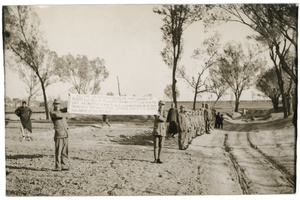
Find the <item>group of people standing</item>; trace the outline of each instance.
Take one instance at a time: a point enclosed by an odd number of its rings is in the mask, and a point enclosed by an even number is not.
[[[215,128],[219,128],[223,129],[223,120],[224,122],[223,114],[220,115],[219,111],[218,114],[216,116],[215,124]]]
[[[167,133],[174,137],[178,134],[178,141],[179,149],[183,150],[187,149],[189,145],[196,136],[200,136],[204,134],[210,134],[211,129],[215,128],[223,128],[223,117],[220,113],[216,114],[214,110],[210,108],[209,104],[202,104],[202,108],[195,110],[187,110],[185,106],[180,106],[180,111],[177,110],[172,103],[168,112],[164,112],[165,101],[159,101],[159,106],[157,114],[155,116],[153,133],[154,139],[154,159],[153,163],[157,163],[162,164],[160,157],[164,141]],[[69,128],[66,119],[68,117],[67,108],[63,109],[60,109],[61,100],[55,99],[53,103],[53,109],[50,113],[51,118],[54,125],[55,159],[55,171],[69,170],[69,166],[67,165],[68,155],[68,140]],[[26,140],[32,140],[29,134],[32,132],[31,121],[32,110],[27,105],[25,101],[23,101],[21,106],[15,110],[15,114],[20,117],[22,137],[21,141]],[[102,121],[108,124],[106,115],[104,116]],[[168,122],[169,126],[166,126],[166,122]]]
[[[167,114],[164,111],[165,101],[159,101],[159,106],[158,113],[155,117],[153,134],[154,138],[154,163],[163,163],[160,159],[161,150],[163,145],[165,136],[168,134],[174,138],[178,135],[178,141],[179,149],[183,150],[187,149],[192,142],[193,138],[200,136],[204,134],[210,134],[211,130],[215,127],[216,119],[216,115],[214,110],[210,108],[209,104],[202,104],[202,108],[195,110],[187,110],[186,106],[181,106],[179,111],[175,108],[173,102]],[[166,122],[170,124],[167,127]]]

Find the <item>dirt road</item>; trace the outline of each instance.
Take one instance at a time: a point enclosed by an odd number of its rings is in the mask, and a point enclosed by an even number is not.
[[[151,123],[139,123],[113,124],[111,128],[94,125],[83,127],[73,126],[69,140],[69,162],[71,167],[70,171],[54,172],[54,149],[53,132],[51,124],[34,124],[35,129],[33,135],[35,140],[31,142],[18,142],[19,132],[14,123],[9,123],[6,127],[5,139],[6,167],[6,196],[86,196],[119,195],[125,196],[130,195],[187,195],[248,194],[293,194],[295,190],[295,138],[294,129],[289,119],[275,122],[256,124],[239,124],[229,123],[225,124],[225,129],[219,130],[215,129],[212,133],[195,138],[189,148],[184,151],[178,149],[177,138],[166,138],[164,150],[162,157],[163,164],[153,164],[153,146],[151,132]]]

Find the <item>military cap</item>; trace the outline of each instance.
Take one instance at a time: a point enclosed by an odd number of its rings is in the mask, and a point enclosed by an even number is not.
[[[54,104],[61,104],[61,101],[59,99],[55,99],[53,103]]]
[[[165,101],[161,100],[160,99],[159,104],[165,105]]]

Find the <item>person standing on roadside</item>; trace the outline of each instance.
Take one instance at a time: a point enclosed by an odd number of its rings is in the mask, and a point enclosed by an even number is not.
[[[61,104],[60,100],[56,99],[55,99],[53,103],[54,108],[50,113],[51,118],[54,125],[55,132],[54,136],[55,146],[55,171],[68,170],[70,169],[67,165],[68,155],[68,140],[69,128],[66,119],[67,116],[68,118],[67,108],[63,109],[60,109],[60,104]]]
[[[108,121],[107,115],[103,115],[102,122],[102,127],[105,122],[109,127],[111,126]]]
[[[187,135],[188,129],[188,125],[186,111],[184,106],[180,106],[180,110],[178,120],[178,141],[179,149],[181,150],[185,150],[186,148],[185,143]]]
[[[176,134],[177,134],[178,118],[178,112],[177,108],[174,108],[174,104],[172,103],[171,102],[171,107],[168,112],[167,118],[167,122],[169,122],[169,132],[174,139]]]
[[[15,113],[19,118],[20,116],[20,120],[21,124],[20,127],[22,136],[21,137],[21,142],[24,140],[32,141],[32,138],[29,133],[32,133],[32,128],[31,119],[32,111],[27,105],[26,101],[23,101],[22,104],[22,106],[17,108],[15,111]]]
[[[221,120],[220,112],[218,112],[218,114],[216,116],[215,124],[215,128],[220,128]]]
[[[219,125],[222,130],[223,128],[223,124],[224,118],[222,113],[220,116],[220,125]]]
[[[154,159],[153,163],[157,163],[162,164],[162,161],[160,160],[160,156],[165,138],[166,134],[166,126],[165,128],[166,117],[164,113],[164,108],[165,102],[163,101],[159,101],[159,106],[157,115],[155,115],[154,127],[153,131],[154,141]]]
[[[211,116],[211,110],[209,104],[205,104],[204,115],[205,126],[205,130],[206,134],[210,134],[211,122],[212,117]]]

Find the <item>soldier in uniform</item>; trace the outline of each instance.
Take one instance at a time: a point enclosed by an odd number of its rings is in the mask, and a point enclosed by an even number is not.
[[[184,106],[180,106],[180,111],[178,117],[178,141],[179,149],[184,150],[185,148],[184,149],[184,144],[186,137],[186,133],[188,129],[187,124],[185,111],[185,107]]]
[[[53,103],[54,108],[50,113],[51,118],[54,125],[55,132],[54,136],[55,146],[55,171],[68,170],[70,169],[67,165],[68,155],[68,138],[69,128],[66,119],[67,116],[68,118],[68,113],[63,113],[68,111],[66,110],[68,109],[60,109],[60,104],[61,104],[60,100],[56,99],[55,99]]]
[[[191,124],[189,114],[186,109],[184,113],[184,118],[186,126],[185,137],[183,141],[183,149],[187,149],[189,145],[189,139],[191,132]]]
[[[200,135],[203,135],[205,132],[205,128],[204,113],[204,108],[200,108],[199,112],[199,116],[200,130]]]
[[[195,118],[197,126],[196,127],[196,136],[200,136],[201,134],[201,123],[200,114],[200,110],[197,110],[195,114]]]
[[[28,134],[31,133],[32,133],[32,128],[31,119],[32,111],[27,105],[26,101],[23,101],[22,104],[22,106],[17,108],[15,111],[15,114],[19,117],[20,117],[21,124],[20,127],[22,136],[20,141],[26,140],[31,141],[32,139],[32,137]]]
[[[211,115],[210,108],[209,104],[205,104],[204,115],[205,128],[205,132],[208,134],[210,134],[211,122]]]
[[[165,139],[166,133],[166,128],[165,126],[166,118],[164,110],[163,110],[165,103],[164,101],[159,101],[159,106],[158,113],[159,114],[155,115],[154,127],[153,131],[154,141],[154,159],[153,163],[157,163],[162,164],[162,161],[160,160],[160,156],[163,145]]]

